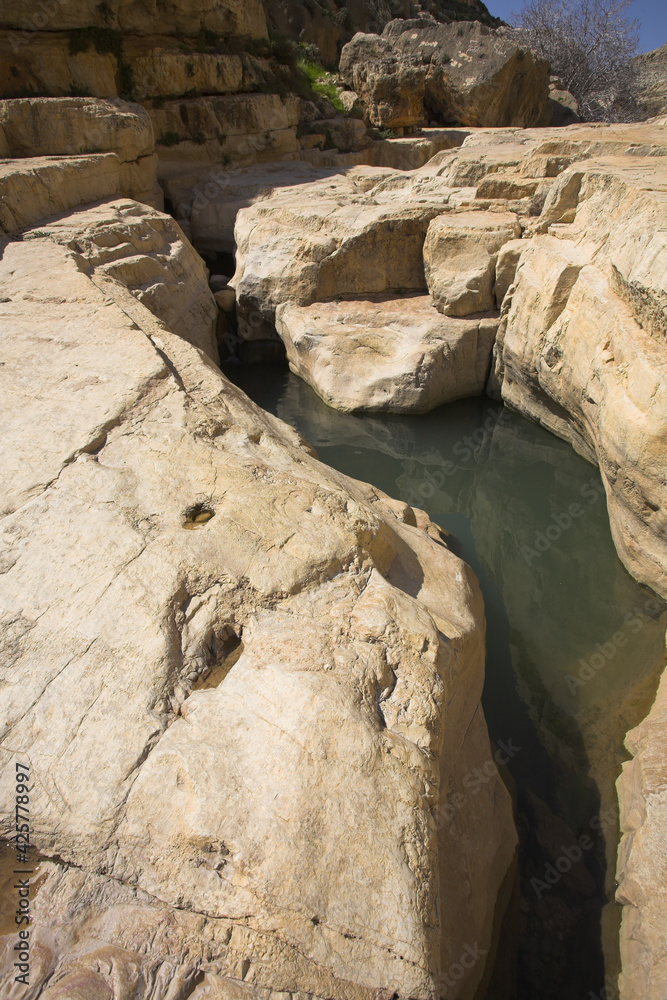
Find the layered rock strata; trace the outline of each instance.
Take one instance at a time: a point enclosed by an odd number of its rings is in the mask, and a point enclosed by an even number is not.
[[[3,227],[6,231],[23,227],[56,212],[117,194],[125,195],[157,207],[162,207],[163,195],[156,178],[157,162],[152,124],[147,113],[140,105],[121,101],[84,98],[45,99],[28,98],[0,101],[0,157],[20,161],[7,163],[0,160],[2,176]]]
[[[636,57],[633,62],[638,92],[638,103],[641,110],[646,117],[665,115],[667,111],[667,44],[662,47]]]

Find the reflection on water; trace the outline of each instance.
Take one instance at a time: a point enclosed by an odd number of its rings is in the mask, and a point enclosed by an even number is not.
[[[341,415],[325,406],[301,380],[276,367],[231,368],[228,375],[262,406],[296,427],[315,447],[324,463],[428,511],[432,518],[456,536],[459,554],[477,571],[483,589],[487,616],[487,674],[483,701],[491,738],[522,748],[511,757],[505,777],[515,797],[520,837],[519,881],[503,932],[503,950],[514,955],[488,987],[487,1000],[583,1000],[601,993],[605,976],[617,975],[619,910],[612,898],[619,822],[614,784],[626,755],[623,736],[648,713],[664,663],[665,605],[631,579],[614,552],[599,473],[563,441],[485,398],[461,401],[419,417]]]

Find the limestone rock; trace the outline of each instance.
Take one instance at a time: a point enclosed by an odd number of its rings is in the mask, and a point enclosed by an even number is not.
[[[652,117],[667,114],[667,44],[662,47],[636,57],[633,61],[633,65],[637,78],[639,97],[638,103],[645,116]]]
[[[520,46],[509,29],[494,30],[476,21],[440,24],[424,17],[405,21],[397,20],[390,22],[383,31],[383,36],[403,58],[416,58],[427,67],[424,101],[429,117],[440,121],[476,126],[500,126],[515,125],[527,127],[541,123],[548,95],[549,79],[549,65]]]
[[[359,32],[342,48],[339,64],[339,72],[341,77],[349,86],[353,88],[354,69],[360,64],[384,59],[390,57],[393,53],[393,46],[391,42],[374,33]]]
[[[349,90],[340,92],[340,100],[346,113],[349,114],[353,112],[356,113],[363,113],[363,107],[356,92]]]
[[[241,335],[247,340],[260,339],[272,333],[276,306],[287,301],[303,306],[335,297],[379,293],[398,288],[410,291],[425,290],[425,282],[422,249],[429,221],[442,210],[424,198],[424,203],[404,208],[399,197],[386,206],[371,199],[362,207],[349,201],[349,180],[331,183],[331,178],[323,178],[317,189],[317,197],[306,198],[301,187],[284,187],[272,197],[240,210],[236,218],[237,269],[232,283],[236,289]]]
[[[396,52],[392,44],[379,36],[359,33],[343,49],[341,54],[340,73],[345,81],[358,96],[372,125],[382,128],[411,126],[423,119],[424,115],[423,105],[426,70],[419,58],[405,58]]]
[[[667,961],[665,957],[664,938],[667,921],[667,887],[665,827],[665,793],[667,750],[667,675],[664,675],[653,707],[645,721],[627,735],[626,744],[634,758],[623,766],[623,772],[618,782],[623,837],[619,851],[617,901],[623,905],[621,940],[622,973],[620,979],[621,996],[641,1000],[659,1000],[667,988]]]
[[[608,252],[618,245],[618,266],[610,261],[605,269],[600,243],[568,240],[563,235],[536,237],[521,256],[509,310],[499,337],[496,373],[502,386],[503,400],[573,443],[580,452],[599,463],[606,489],[612,531],[619,554],[634,576],[666,596],[667,525],[665,521],[666,502],[660,457],[667,428],[667,401],[663,390],[666,361],[659,316],[651,302],[652,279],[654,301],[660,294],[661,271],[655,268],[665,255],[655,251],[662,238],[655,221],[656,207],[625,185],[619,206],[625,223],[615,216],[608,175],[595,197],[589,187],[589,217],[595,210],[600,227],[607,230]],[[647,240],[640,234],[649,230],[638,224],[641,211],[653,216],[653,236]],[[640,282],[623,282],[623,271],[644,277],[644,293],[639,295]],[[630,304],[637,295],[636,315],[644,324],[637,322]],[[587,230],[592,241],[596,236],[591,225]]]
[[[491,756],[479,702],[483,679],[483,612],[477,582],[423,514],[320,465],[293,430],[252,405],[203,354],[148,311],[161,295],[137,300],[122,282],[121,263],[142,274],[141,250],[128,258],[122,244],[150,237],[121,206],[99,226],[101,206],[61,222],[60,234],[6,242],[0,266],[2,319],[14,334],[4,339],[3,374],[10,390],[3,422],[2,636],[4,640],[2,802],[15,786],[15,745],[29,757],[36,779],[32,799],[33,843],[60,862],[47,866],[36,907],[34,982],[54,999],[74,994],[174,998],[203,973],[213,995],[267,998],[270,990],[349,1000],[368,1000],[381,988],[428,1000],[469,940],[489,948],[495,895],[514,851],[509,796],[498,777],[484,784],[455,830],[438,811],[444,799]],[[103,273],[116,225],[120,242],[115,274]],[[14,977],[12,952],[2,946],[2,988]],[[462,988],[473,993],[484,971],[480,962],[467,972]],[[0,818],[6,834],[15,820],[5,811]],[[84,774],[95,774],[92,796]]]
[[[497,325],[497,319],[458,320],[446,318],[436,311],[428,296],[396,298],[378,297],[370,301],[331,302],[302,307],[287,303],[279,307],[276,318],[277,329],[284,343],[291,369],[305,379],[328,404],[343,411],[425,412],[448,401],[482,393],[486,382]]]
[[[157,160],[154,154],[153,130],[148,113],[139,105],[121,101],[89,98],[30,98],[0,101],[0,132],[3,137],[3,155],[16,159],[4,169],[5,183],[24,186],[32,177],[31,192],[25,196],[6,194],[6,206],[13,200],[18,212],[16,226],[28,225],[53,213],[47,209],[49,202],[62,206],[61,210],[117,193],[126,195],[156,207],[162,207],[163,197],[157,182]],[[47,161],[48,156],[73,156],[77,154],[97,154],[114,152],[115,172],[107,159],[107,180],[96,197],[91,193],[90,184],[93,177],[99,177],[103,167],[89,159],[82,162],[81,192],[77,191],[76,164],[75,160]],[[51,193],[54,183],[58,184],[60,194]],[[11,173],[17,174],[13,181],[8,181]],[[19,204],[23,196],[26,204]]]
[[[545,111],[545,119],[547,124],[553,127],[567,126],[580,121],[578,103],[574,95],[567,90],[559,79],[551,76],[549,91],[549,97]]]
[[[128,103],[118,100],[101,100],[93,98],[28,98],[0,101],[0,120],[12,157],[28,157],[50,155],[75,155],[88,153],[115,152],[123,163],[153,154],[154,144],[153,131],[149,115],[141,105]]]
[[[111,51],[99,51],[92,45],[73,53],[70,33],[65,31],[21,31],[0,32],[0,96],[9,98],[32,93],[64,97],[77,92],[99,98],[118,97],[118,61]]]
[[[500,249],[497,256],[495,274],[495,292],[496,306],[500,309],[510,286],[513,284],[521,254],[529,243],[520,239],[507,241]]]
[[[151,102],[148,109],[152,120],[160,158],[160,177],[189,171],[198,164],[241,165],[273,160],[296,158],[298,149],[296,133],[300,110],[298,99],[291,95],[281,98],[278,94],[240,94]]]
[[[208,286],[208,273],[203,261],[193,249],[176,222],[169,216],[126,199],[80,210],[62,219],[51,220],[48,227],[49,237],[74,249],[78,265],[100,287],[113,286],[112,296],[120,296],[119,283],[169,330],[201,350],[214,361],[218,360],[215,332],[217,311],[215,299]],[[124,296],[125,308],[131,312],[134,304]],[[28,232],[24,238],[32,238]]]
[[[41,220],[83,204],[120,194],[119,161],[114,153],[64,159],[56,157],[35,157],[23,160],[0,160],[0,227],[7,233],[13,233],[31,226]]]
[[[521,231],[517,217],[513,213],[465,212],[438,216],[429,225],[424,248],[425,273],[428,287],[437,308],[447,316],[465,316],[494,309],[496,304],[494,291],[497,254],[505,243],[517,238]]]
[[[146,35],[154,34],[157,23],[164,34],[194,37],[203,29],[224,36],[266,37],[267,29],[261,0],[201,0],[195,9],[189,0],[169,0],[163,3],[152,0],[139,4],[132,0],[123,0],[104,6],[93,0],[80,0],[75,4],[59,4],[52,8],[36,9],[27,17],[24,0],[3,0],[0,16],[0,28],[7,29],[17,45],[21,45],[24,33],[35,30],[62,31],[96,28],[104,32]]]
[[[244,65],[240,54],[223,54],[182,50],[174,43],[166,39],[145,40],[137,37],[125,40],[124,55],[133,68],[133,90],[138,100],[163,96],[184,95],[193,91],[209,95],[232,93],[243,90]]]

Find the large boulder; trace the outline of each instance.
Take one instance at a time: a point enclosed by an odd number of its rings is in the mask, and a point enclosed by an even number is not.
[[[287,302],[277,310],[276,323],[292,370],[306,380],[327,403],[342,411],[425,412],[452,400],[482,394],[486,383],[498,321],[493,317],[471,320],[457,320],[444,317],[436,310],[429,296],[410,296],[394,298],[384,296],[369,300],[319,303],[303,308]]]
[[[501,213],[476,211],[441,215],[430,222],[424,247],[425,274],[428,287],[437,309],[448,316],[465,316],[494,309],[496,305],[494,286],[498,253],[504,244],[519,237],[521,229],[517,216],[513,213]]]
[[[357,35],[344,47],[341,57],[341,73],[366,104],[369,115],[376,106],[383,102],[385,121],[402,119],[403,124],[416,124],[424,115],[439,122],[479,126],[529,126],[543,124],[549,93],[549,64],[521,46],[509,29],[494,30],[475,21],[441,24],[430,18],[421,17],[410,20],[393,19],[385,28],[380,39],[374,42],[369,35]],[[422,79],[418,67],[424,69],[423,111],[418,105]]]
[[[279,195],[238,212],[235,230],[237,242],[236,271],[233,282],[236,292],[241,335],[247,340],[262,339],[273,332],[276,306],[288,301],[302,306],[336,297],[383,293],[391,290],[424,291],[426,287],[422,250],[429,222],[442,208],[429,202],[403,206],[398,199],[391,205],[373,204],[372,198],[363,206],[341,202],[323,183],[315,196],[309,201],[298,188],[284,191]]]
[[[387,25],[382,35],[406,56],[420,57],[427,67],[425,102],[429,115],[441,121],[476,126],[529,126],[541,124],[549,92],[549,64],[518,43],[510,29],[492,29],[475,21],[440,25],[424,18],[403,22],[396,20]]]

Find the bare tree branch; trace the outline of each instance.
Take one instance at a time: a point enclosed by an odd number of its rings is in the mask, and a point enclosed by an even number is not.
[[[552,71],[562,82],[563,87],[574,95],[579,104],[581,118],[588,120],[627,121],[638,119],[635,76],[631,60],[637,51],[639,22],[628,18],[627,13],[634,0],[527,0],[520,13],[512,16],[512,24],[522,34],[525,44],[551,63]]]

